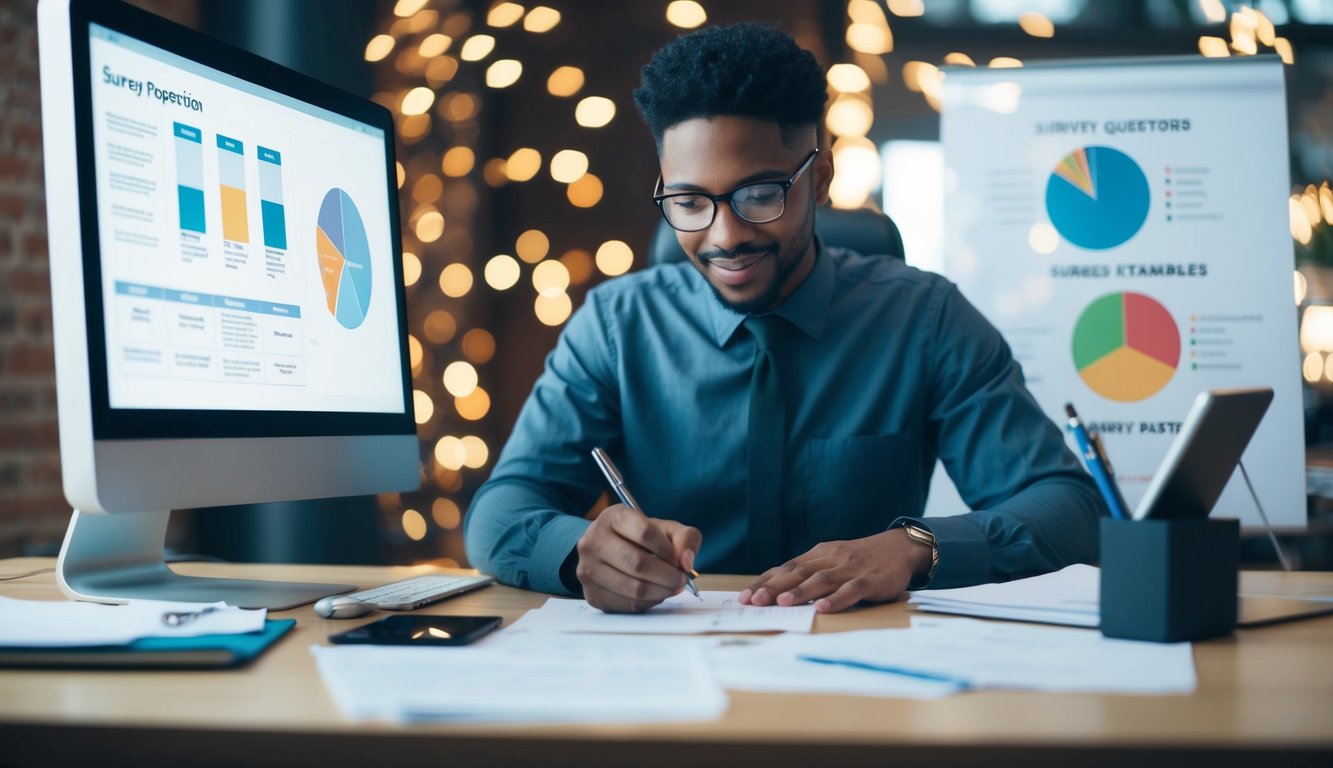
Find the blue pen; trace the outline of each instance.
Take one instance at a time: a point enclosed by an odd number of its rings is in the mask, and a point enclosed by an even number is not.
[[[846,667],[861,670],[894,675],[923,681],[945,683],[950,685],[961,691],[971,688],[971,683],[965,679],[948,675],[928,672],[895,666],[884,665],[855,660],[805,655],[797,655],[799,660],[821,664]]]
[[[1116,483],[1109,463],[1100,448],[1100,444],[1094,436],[1090,435],[1078,417],[1072,404],[1068,403],[1064,407],[1068,418],[1068,428],[1074,435],[1084,461],[1114,519],[1126,519],[1128,515],[1126,505]]]

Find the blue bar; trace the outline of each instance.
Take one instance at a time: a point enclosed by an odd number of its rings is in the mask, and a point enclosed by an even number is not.
[[[263,303],[261,311],[265,314],[297,318],[301,316],[299,307],[294,305],[290,305],[271,303]]]
[[[208,306],[282,317],[301,318],[301,310],[299,306],[256,300],[214,295],[204,293],[163,288],[121,281],[116,281],[115,286],[116,294],[156,299],[199,306]]]
[[[261,200],[261,209],[264,246],[279,249],[287,249],[287,244],[285,225],[285,213],[284,206],[278,203],[267,200]]]
[[[217,145],[219,149],[223,149],[243,156],[243,144],[241,141],[217,134]]]
[[[215,296],[213,299],[213,305],[219,308],[242,311],[255,312],[258,310],[258,303],[249,300],[223,296]]]
[[[169,301],[206,306],[212,306],[212,296],[193,292],[184,292],[171,289],[163,289],[163,299]]]
[[[178,198],[180,217],[180,229],[202,233],[206,232],[205,219],[204,194],[202,190],[183,185],[178,185]]]
[[[125,282],[121,281],[117,281],[115,285],[117,294],[134,296],[145,298],[162,298],[162,289],[160,288]]]
[[[281,165],[281,156],[280,152],[258,145],[257,150],[258,159],[262,162],[267,162],[276,165]]]
[[[182,124],[178,122],[173,122],[173,132],[175,137],[202,144],[201,133],[199,129],[194,127]]]

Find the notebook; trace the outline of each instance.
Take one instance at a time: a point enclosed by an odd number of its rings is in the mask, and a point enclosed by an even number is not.
[[[49,668],[79,668],[190,669],[235,668],[247,665],[270,647],[296,624],[296,619],[266,619],[263,631],[243,634],[219,634],[188,637],[157,637],[141,638],[124,645],[99,646],[24,648],[0,647],[0,667]]]

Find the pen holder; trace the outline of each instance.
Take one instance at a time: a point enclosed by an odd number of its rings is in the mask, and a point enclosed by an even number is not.
[[[1234,631],[1237,619],[1239,546],[1239,523],[1235,520],[1101,520],[1100,628],[1105,637],[1163,642],[1192,641],[1224,636]]]

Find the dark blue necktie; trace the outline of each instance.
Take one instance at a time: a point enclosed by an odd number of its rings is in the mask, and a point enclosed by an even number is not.
[[[743,324],[758,343],[751,382],[748,430],[748,481],[747,488],[748,510],[747,556],[750,572],[758,574],[785,561],[782,536],[782,485],[785,439],[785,409],[776,357],[773,351],[791,324],[777,315],[749,316]]]

